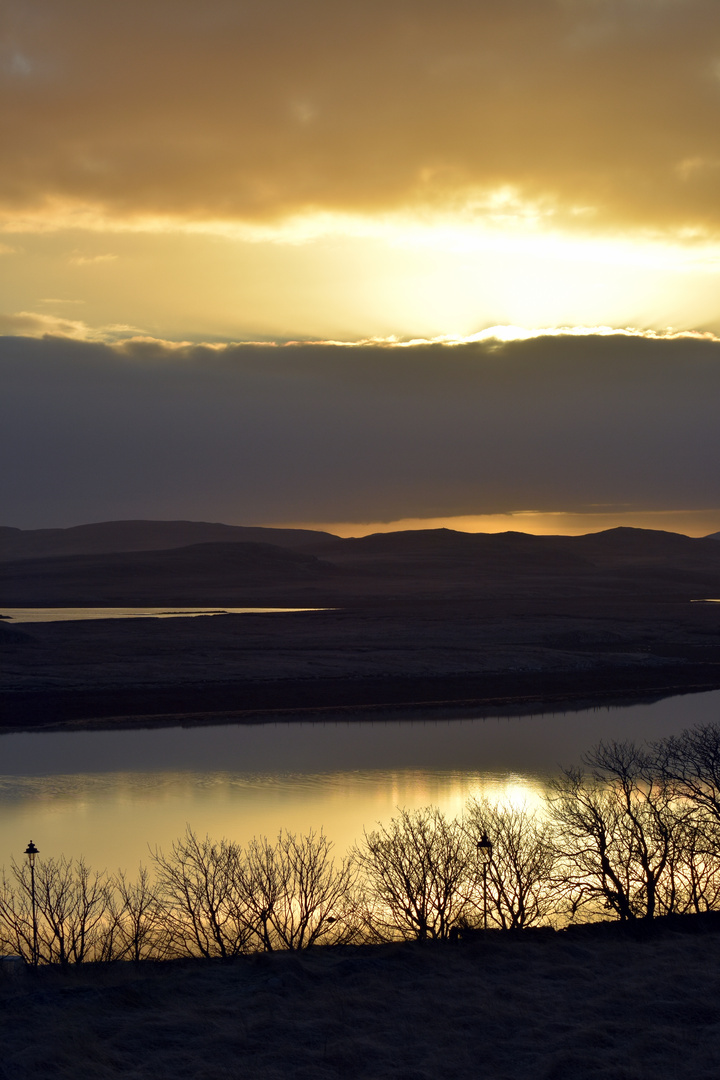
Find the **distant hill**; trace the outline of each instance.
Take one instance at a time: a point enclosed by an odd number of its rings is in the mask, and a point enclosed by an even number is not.
[[[323,542],[307,548],[322,560],[341,568],[347,576],[388,583],[387,589],[401,587],[404,592],[442,586],[455,587],[460,583],[469,591],[486,595],[531,589],[549,595],[579,588],[608,595],[661,594],[700,599],[720,595],[720,545],[712,540],[653,530],[619,528],[582,536],[541,536],[512,532],[498,534],[462,533],[444,529],[375,534],[360,538]]]
[[[494,533],[464,533],[446,529],[424,530],[372,534],[361,538],[341,539],[313,544],[308,550],[333,563],[358,564],[399,562],[409,566],[420,562],[449,563],[466,561],[530,568],[561,568],[604,566],[624,567],[639,563],[649,567],[665,564],[684,568],[709,565],[720,567],[720,550],[710,538],[694,538],[663,531],[620,527],[601,532],[577,536],[540,536],[516,532]]]
[[[331,534],[319,531],[241,526],[191,521],[128,520],[104,522],[59,529],[25,530],[0,526],[0,562],[58,556],[166,550],[204,543],[223,543],[232,542],[272,544],[279,547],[294,549],[336,538]]]
[[[247,533],[284,534],[284,530],[259,530],[207,525],[208,529],[230,530],[231,542],[213,541],[179,547],[90,553],[0,560],[0,606],[157,603],[242,605],[287,604],[331,606],[363,597],[385,602],[391,597],[422,597],[526,595],[569,596],[579,590],[607,596],[628,597],[632,595],[701,599],[720,597],[720,544],[713,540],[651,530],[620,528],[583,536],[538,536],[514,532],[499,534],[465,533],[445,529],[408,531],[342,539],[326,534],[290,529],[290,541],[313,539],[300,547],[242,541]],[[166,544],[170,533],[159,531],[155,539]],[[119,542],[117,531],[106,542]]]
[[[207,603],[228,604],[228,596],[240,594],[249,595],[285,588],[297,591],[309,586],[317,588],[340,572],[312,555],[267,544],[230,542],[199,544],[176,549],[48,557],[0,563],[0,595],[3,606],[46,605],[114,605],[157,603],[190,605]]]
[[[582,556],[569,549],[556,550],[549,538],[516,532],[498,534],[468,533],[442,528],[436,529],[371,534],[366,537],[342,539],[314,544],[308,549],[321,558],[337,565],[369,569],[374,566],[379,570],[402,575],[421,572],[423,568],[435,572],[458,570],[474,565],[489,569],[567,569],[587,562]]]
[[[713,534],[708,534],[710,535],[705,538],[707,539],[720,540],[720,532],[717,532]]]
[[[628,565],[639,562],[647,566],[661,564],[688,567],[695,565],[714,564],[720,557],[715,544],[708,538],[694,538],[672,532],[625,527],[618,527],[606,531],[573,537],[555,537],[546,539],[553,540],[558,548],[566,548],[598,564]]]

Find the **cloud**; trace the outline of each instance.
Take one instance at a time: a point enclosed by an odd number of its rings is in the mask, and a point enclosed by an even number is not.
[[[66,224],[76,215],[86,220],[271,221],[311,211],[366,214],[405,209],[454,209],[488,220],[656,233],[689,230],[700,237],[720,234],[717,172],[720,150],[717,0],[442,0],[367,0],[362,5],[325,0],[274,0],[242,5],[226,0],[129,0],[121,6],[86,0],[36,0],[30,19],[25,0],[6,0],[9,51],[0,70],[6,125],[0,167],[0,211],[9,219]]]
[[[451,347],[476,343],[500,343],[538,338],[563,337],[592,337],[639,338],[656,341],[665,340],[702,340],[720,342],[719,338],[711,331],[677,330],[670,328],[664,331],[640,328],[619,328],[607,326],[565,326],[553,328],[533,328],[514,325],[495,325],[473,334],[461,336],[444,335],[432,338],[402,339],[396,336],[371,338],[355,341],[308,342],[292,341],[284,344],[293,345],[309,344],[341,346],[347,348],[356,348],[371,345],[390,348],[414,348],[419,346],[440,345]]]
[[[81,321],[67,319],[43,313],[22,311],[12,314],[0,314],[0,334],[9,335],[20,335],[32,337],[41,337],[45,335],[55,335],[77,339],[84,340],[93,335],[86,324]]]
[[[485,340],[449,347],[433,343],[410,346],[302,344],[285,347],[242,345],[211,348],[134,339],[113,346],[67,338],[0,338],[0,453],[6,465],[0,476],[0,503],[5,523],[26,526],[55,525],[122,517],[189,518],[243,522],[373,521],[505,513],[525,509],[578,513],[601,505],[655,512],[720,508],[720,434],[716,407],[720,396],[720,342],[696,336],[655,337],[618,334],[579,336],[558,334],[511,341]]]
[[[37,338],[48,336],[55,337],[63,337],[81,341],[115,341],[133,337],[142,332],[136,327],[123,324],[113,324],[97,327],[91,327],[81,320],[74,320],[50,314],[22,311],[11,314],[0,313],[0,334]],[[40,302],[57,304],[61,303],[80,304],[84,301],[47,299]]]
[[[81,254],[75,254],[68,259],[70,265],[77,266],[81,266],[92,265],[114,261],[119,257],[117,255],[108,253],[109,254],[99,254],[90,256],[86,256]]]

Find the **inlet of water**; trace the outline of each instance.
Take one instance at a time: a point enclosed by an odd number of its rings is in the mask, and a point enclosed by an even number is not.
[[[169,618],[245,614],[277,614],[321,610],[314,608],[223,608],[173,607],[151,606],[149,607],[71,607],[49,608],[4,608],[0,613],[0,617],[9,625],[20,623],[33,623],[142,618]]]

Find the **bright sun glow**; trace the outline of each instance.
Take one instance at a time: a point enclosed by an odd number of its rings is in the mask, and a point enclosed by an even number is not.
[[[300,338],[354,340],[391,337],[467,339],[496,327],[514,327],[514,338],[533,328],[580,327],[627,327],[719,330],[716,296],[720,247],[681,235],[602,237],[565,228],[521,206],[500,214],[491,199],[484,207],[453,213],[400,213],[369,216],[327,213],[299,215],[268,224],[150,218],[114,219],[87,208],[55,206],[41,215],[6,221],[3,227],[12,241],[0,263],[6,313],[17,320],[21,332],[52,332],[107,341],[142,335],[196,341]]]
[[[465,532],[500,533],[512,531],[540,535],[580,535],[620,527],[655,529],[701,537],[720,531],[720,509],[697,510],[653,511],[589,507],[580,512],[549,512],[526,510],[509,513],[398,519],[393,521],[355,522],[282,522],[285,527],[304,527],[321,529],[343,537],[370,535],[374,533],[444,528]]]

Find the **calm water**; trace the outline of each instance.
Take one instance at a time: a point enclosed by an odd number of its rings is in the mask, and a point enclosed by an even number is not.
[[[314,608],[226,608],[212,609],[192,607],[184,607],[170,608],[158,606],[154,607],[78,607],[56,608],[4,608],[0,613],[7,624],[110,619],[145,618],[163,618],[205,616],[232,614],[256,614],[283,613],[319,610]]]
[[[199,833],[245,841],[255,834],[274,836],[282,825],[298,831],[322,827],[342,851],[378,821],[387,821],[399,806],[411,808],[433,803],[455,814],[470,795],[482,793],[532,803],[541,799],[546,781],[562,765],[577,763],[582,753],[601,738],[646,740],[719,719],[720,691],[672,698],[648,705],[517,718],[361,723],[311,723],[119,732],[12,734],[0,736],[0,865],[21,854],[31,837],[44,855],[84,855],[94,867],[134,869],[147,858],[148,844],[166,847],[190,825]]]

